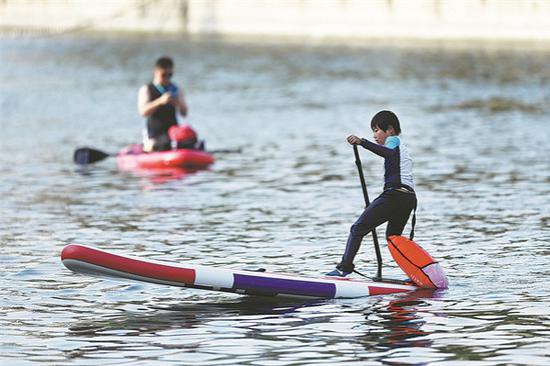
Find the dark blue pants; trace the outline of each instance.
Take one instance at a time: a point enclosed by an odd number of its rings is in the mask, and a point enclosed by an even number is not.
[[[386,237],[393,235],[401,235],[407,222],[411,212],[416,206],[417,199],[415,193],[407,193],[393,189],[385,191],[370,204],[352,226],[350,232],[343,257],[337,268],[343,271],[350,272],[354,269],[353,261],[361,245],[361,241],[365,235],[371,232],[378,226],[387,222]]]

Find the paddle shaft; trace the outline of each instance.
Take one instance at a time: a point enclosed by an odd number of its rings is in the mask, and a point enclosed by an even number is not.
[[[354,152],[355,158],[355,162],[357,166],[360,180],[363,194],[366,207],[370,206],[370,200],[369,200],[367,188],[363,172],[362,165],[359,154],[358,150],[357,145],[353,145]],[[378,240],[376,232],[376,228],[371,231],[373,239],[377,260],[377,278],[382,278],[382,259]]]

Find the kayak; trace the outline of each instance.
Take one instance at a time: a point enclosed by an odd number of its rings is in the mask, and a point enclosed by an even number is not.
[[[214,291],[228,292],[245,295],[270,296],[301,298],[319,298],[323,299],[338,298],[353,298],[376,295],[415,291],[420,288],[412,284],[406,284],[335,277],[308,277],[300,275],[281,273],[272,273],[261,270],[247,270],[215,267],[150,260],[121,254],[117,254],[84,245],[71,244],[64,247],[61,253],[61,259],[64,265],[73,272],[134,280],[167,285]]]
[[[153,169],[176,168],[205,168],[214,163],[214,159],[213,155],[202,150],[188,149],[179,149],[146,153],[143,150],[142,146],[138,144],[134,144],[124,148],[117,154],[117,164],[120,170],[129,171],[137,169]]]

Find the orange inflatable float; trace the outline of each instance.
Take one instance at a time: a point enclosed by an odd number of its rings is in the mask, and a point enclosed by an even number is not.
[[[426,251],[413,241],[403,236],[390,236],[388,239],[388,247],[392,256],[399,266],[409,277],[414,283],[420,287],[427,288],[448,288],[448,280],[442,268],[437,261],[432,258]]]

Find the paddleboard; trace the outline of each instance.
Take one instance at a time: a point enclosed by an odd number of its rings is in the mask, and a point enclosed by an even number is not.
[[[214,163],[214,156],[207,152],[199,150],[189,149],[181,149],[144,153],[142,145],[134,144],[124,148],[117,154],[117,164],[120,170],[125,171],[132,171],[138,169],[152,169],[175,168],[205,168]]]
[[[335,277],[310,277],[299,275],[195,265],[152,260],[110,252],[87,246],[75,244],[65,246],[61,253],[61,259],[64,265],[73,272],[87,274],[135,280],[159,284],[206,290],[226,292],[248,295],[330,299],[331,298],[353,298],[376,295],[414,291],[420,288],[413,285]]]

